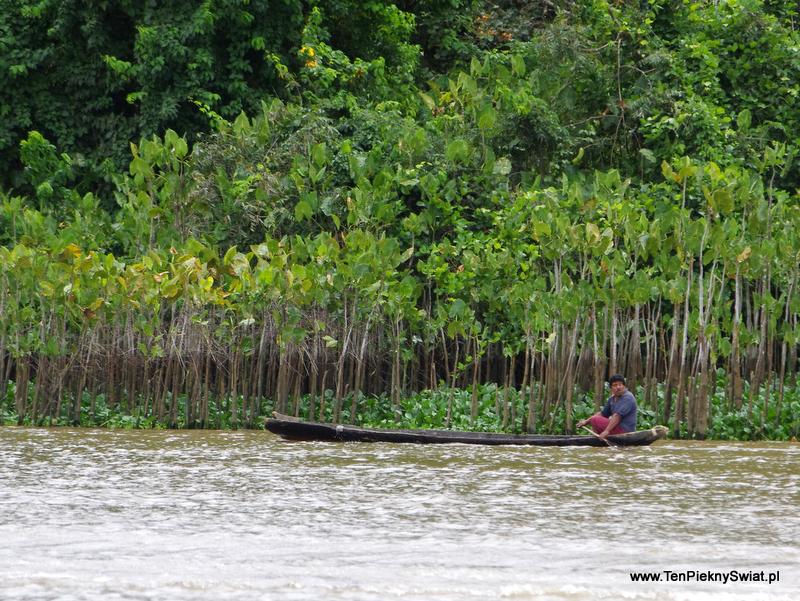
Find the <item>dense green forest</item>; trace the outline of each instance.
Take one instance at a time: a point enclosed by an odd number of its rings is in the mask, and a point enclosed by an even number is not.
[[[0,0],[0,382],[0,420],[6,423],[176,427],[258,427],[272,408],[316,419],[379,425],[566,433],[603,401],[607,375],[623,371],[640,402],[640,425],[667,423],[675,436],[785,440],[800,433],[800,387],[798,383],[800,223],[800,39],[798,6],[778,0],[515,1],[181,0],[167,3]]]

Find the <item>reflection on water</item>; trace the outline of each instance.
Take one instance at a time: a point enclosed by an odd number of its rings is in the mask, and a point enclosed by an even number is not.
[[[129,432],[0,428],[0,599],[311,599],[456,601],[493,598],[551,600],[612,599],[793,599],[800,586],[800,445],[666,442],[638,449],[504,447],[366,444],[288,443],[263,432]],[[629,572],[680,572],[781,571],[778,583],[665,582],[632,584]]]

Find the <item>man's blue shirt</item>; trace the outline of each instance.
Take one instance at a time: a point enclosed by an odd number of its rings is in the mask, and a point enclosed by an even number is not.
[[[619,426],[628,433],[636,430],[637,411],[637,407],[635,399],[632,393],[627,389],[620,397],[612,396],[608,399],[601,412],[603,416],[609,418],[615,413],[619,414],[621,418]]]

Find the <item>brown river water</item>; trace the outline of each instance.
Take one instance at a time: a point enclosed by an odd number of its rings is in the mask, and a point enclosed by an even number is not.
[[[309,443],[288,443],[266,432],[122,431],[0,428],[0,600],[372,600],[466,601],[475,599],[542,600],[791,600],[800,599],[800,443],[660,442],[650,447],[632,449]],[[632,582],[631,573],[653,573],[661,582]]]

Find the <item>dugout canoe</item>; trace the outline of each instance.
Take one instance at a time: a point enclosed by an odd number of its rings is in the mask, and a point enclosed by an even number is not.
[[[288,416],[275,413],[273,418],[266,419],[266,428],[284,439],[298,441],[376,442],[431,444],[459,443],[464,444],[497,445],[572,446],[610,446],[603,440],[591,435],[522,435],[476,432],[467,432],[443,430],[394,430],[362,428],[348,425],[307,422]],[[646,446],[666,436],[667,429],[661,425],[653,428],[619,435],[612,435],[607,438],[612,446]]]

